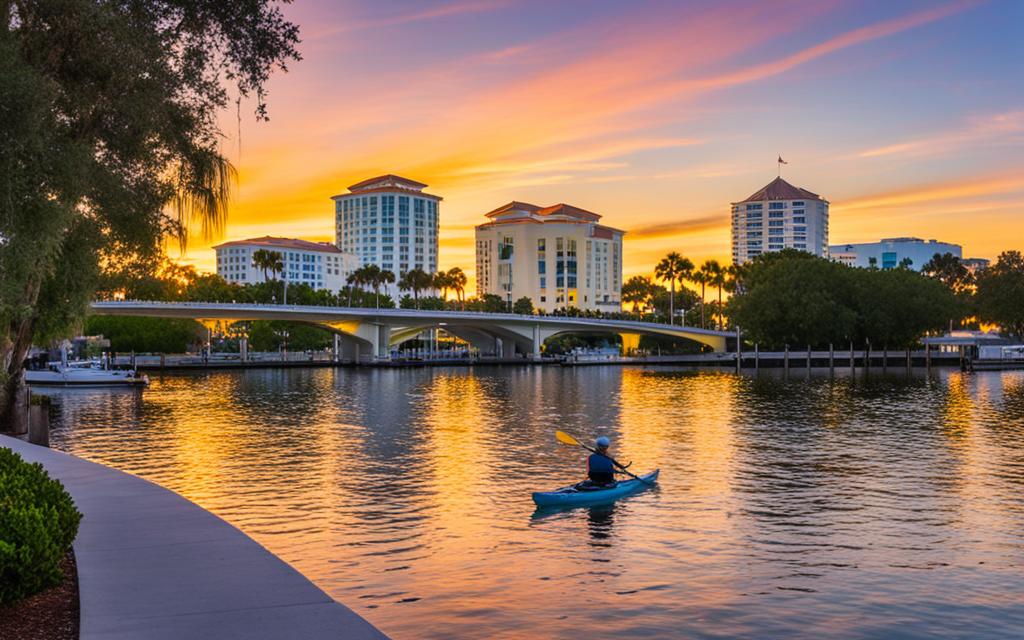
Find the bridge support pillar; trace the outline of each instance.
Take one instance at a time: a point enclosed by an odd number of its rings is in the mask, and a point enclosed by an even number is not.
[[[336,364],[341,361],[341,336],[335,333],[333,336],[333,360]]]
[[[242,363],[248,362],[248,338],[244,336],[239,339],[240,359]]]
[[[496,336],[494,339],[494,354],[496,358],[501,358],[504,356],[503,349],[503,340],[499,337]]]
[[[636,352],[639,348],[641,334],[635,333],[620,333],[619,335],[622,341],[622,355],[627,356]]]
[[[382,324],[377,325],[375,348],[375,359],[385,361],[390,359],[390,325]]]
[[[534,324],[533,329],[532,347],[531,360],[540,361],[542,357],[541,352],[542,341],[541,338],[541,329],[539,324]]]

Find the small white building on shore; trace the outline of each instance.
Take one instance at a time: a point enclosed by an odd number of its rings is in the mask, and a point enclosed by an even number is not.
[[[958,258],[963,256],[962,247],[956,244],[940,242],[933,239],[927,241],[916,237],[883,238],[879,242],[836,245],[832,245],[829,249],[831,258],[848,266],[865,268],[872,267],[883,269],[892,269],[904,264],[917,272],[937,254],[951,254]]]
[[[236,284],[255,284],[270,279],[285,280],[292,284],[307,284],[315,289],[326,289],[336,293],[345,286],[347,276],[359,266],[357,256],[340,251],[334,244],[327,242],[314,242],[305,240],[265,236],[264,237],[226,242],[216,246],[217,274],[229,282]],[[253,264],[253,254],[261,249],[281,254],[283,271],[278,273],[265,272]]]

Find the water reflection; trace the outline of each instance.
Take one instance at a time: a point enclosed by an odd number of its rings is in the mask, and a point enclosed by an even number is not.
[[[1024,627],[1024,493],[1024,373],[882,372],[762,371],[758,376],[664,368],[480,368],[475,369],[254,371],[158,377],[143,394],[103,392],[58,394],[53,445],[142,475],[182,493],[239,526],[394,637],[400,638],[633,637],[1013,637]],[[586,440],[608,434],[616,455],[640,473],[661,467],[660,486],[608,505],[536,514],[529,493],[564,486],[582,478],[586,452],[554,442],[556,428]]]

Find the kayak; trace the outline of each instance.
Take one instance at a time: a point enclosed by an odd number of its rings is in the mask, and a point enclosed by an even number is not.
[[[607,488],[589,489],[580,488],[580,485],[573,485],[550,492],[536,492],[532,494],[533,499],[537,506],[542,507],[574,506],[606,503],[631,494],[652,486],[658,478],[659,470],[654,471],[639,477],[643,480],[630,479],[621,481]]]

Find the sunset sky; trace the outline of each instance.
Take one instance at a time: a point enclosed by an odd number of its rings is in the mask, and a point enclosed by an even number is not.
[[[672,249],[699,261],[713,257],[729,262],[729,202],[743,199],[775,177],[778,154],[788,161],[782,177],[831,201],[830,243],[873,241],[885,236],[910,235],[961,243],[967,256],[993,258],[1003,249],[1024,247],[1024,3],[1019,0],[923,2],[902,0],[852,1],[639,2],[579,0],[297,1],[285,13],[301,27],[303,60],[270,81],[270,122],[255,122],[250,105],[223,115],[224,152],[238,167],[240,175],[224,240],[271,234],[334,241],[333,195],[368,177],[390,172],[430,184],[428,191],[442,196],[440,266],[473,270],[473,228],[486,212],[513,199],[543,205],[566,202],[603,214],[605,223],[626,230],[624,274],[650,273],[653,262]],[[212,242],[193,240],[187,260],[202,268],[213,269]]]

